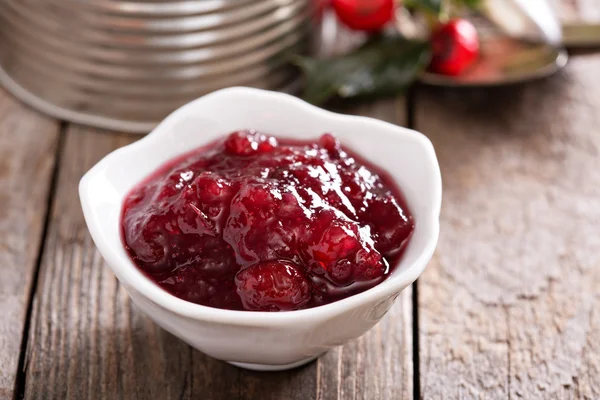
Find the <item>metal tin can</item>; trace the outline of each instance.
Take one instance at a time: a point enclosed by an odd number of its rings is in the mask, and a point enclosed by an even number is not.
[[[7,89],[26,103],[54,117],[74,122],[113,130],[146,133],[173,110],[195,98],[219,88],[242,85],[283,91],[295,81],[296,72],[289,66],[289,55],[308,52],[314,27],[312,0],[88,0],[5,0],[0,2],[0,80]]]

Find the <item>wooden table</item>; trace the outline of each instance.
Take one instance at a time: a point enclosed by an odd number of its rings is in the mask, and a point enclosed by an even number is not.
[[[413,399],[600,399],[600,110],[600,54],[575,55],[566,71],[552,79],[494,90],[452,91],[417,87],[408,98],[382,102],[351,111],[414,127],[429,136],[437,149],[444,180],[444,204],[441,218],[442,232],[437,254],[417,284],[402,294],[388,316],[367,335],[331,352],[306,367],[282,373],[254,373],[208,358],[159,328],[135,309],[93,245],[80,210],[76,186],[83,173],[108,152],[136,140],[135,136],[86,128],[41,116],[0,90],[0,398],[57,399]],[[582,0],[562,2],[562,16],[600,14],[600,6]]]

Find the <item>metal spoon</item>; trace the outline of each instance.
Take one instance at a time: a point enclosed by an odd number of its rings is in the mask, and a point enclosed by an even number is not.
[[[506,36],[500,36],[493,38],[486,38],[482,43],[482,53],[479,60],[465,73],[456,77],[426,72],[421,76],[420,81],[428,85],[459,87],[472,86],[499,86],[527,81],[552,75],[566,66],[569,57],[565,49],[559,49],[547,44],[537,44],[520,41]]]
[[[547,0],[484,0],[482,12],[499,30],[512,37],[538,43],[546,43],[558,47],[574,48],[579,47],[591,47],[600,46],[600,24],[572,21],[561,24],[558,18]]]
[[[498,86],[526,81],[551,75],[564,68],[568,60],[568,53],[559,46],[563,40],[560,24],[546,0],[487,0],[482,11],[484,17],[474,18],[473,20],[480,34],[481,52],[479,60],[463,75],[456,77],[437,74],[428,72],[422,75],[421,82],[431,85],[459,87],[466,86]]]

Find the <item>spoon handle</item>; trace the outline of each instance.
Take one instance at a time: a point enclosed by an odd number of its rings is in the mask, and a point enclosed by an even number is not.
[[[487,0],[483,2],[482,12],[488,18],[501,30],[506,34],[512,37],[519,38],[531,41],[537,41],[554,45],[559,45],[561,42],[561,28],[559,20],[554,11],[547,0]]]
[[[574,22],[572,23],[563,23],[562,26],[563,37],[562,42],[563,46],[568,48],[589,47],[600,47],[600,23],[590,23]]]

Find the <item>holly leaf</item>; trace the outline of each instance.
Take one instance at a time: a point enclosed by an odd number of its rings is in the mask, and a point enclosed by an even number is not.
[[[474,9],[479,7],[482,1],[483,0],[458,0],[458,3],[462,3],[465,6],[469,8]]]
[[[442,5],[442,0],[405,0],[405,6],[409,8],[428,12],[437,15],[441,13]]]
[[[299,57],[295,60],[305,75],[305,84],[302,98],[313,104],[321,104],[334,98],[347,99],[381,97],[395,95],[403,92],[427,66],[430,60],[431,54],[428,42],[408,40],[399,36],[375,36],[353,52],[330,59],[320,60],[304,57]]]
[[[443,8],[443,2],[449,2],[446,6],[450,5],[456,8],[467,7],[465,8],[473,9],[478,8],[482,0],[405,0],[404,4],[408,8],[415,10],[421,11],[438,16],[441,15]]]

